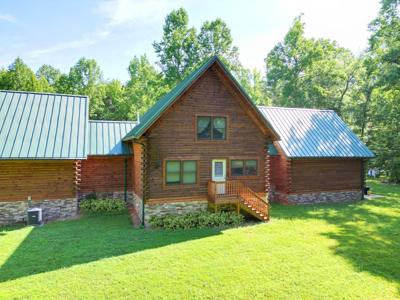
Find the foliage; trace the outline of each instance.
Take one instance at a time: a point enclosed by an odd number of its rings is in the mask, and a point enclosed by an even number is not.
[[[151,107],[163,95],[168,92],[169,88],[164,79],[163,75],[157,71],[153,65],[149,61],[146,55],[142,55],[141,57],[134,57],[129,64],[128,70],[130,78],[126,86],[127,99],[123,105],[124,117],[122,118],[131,119],[136,119],[136,113],[144,114],[150,106]]]
[[[365,126],[367,129],[365,133],[366,137],[371,144],[371,148],[377,153],[377,159],[371,163],[377,167],[383,169],[390,181],[396,182],[400,182],[400,73],[400,1],[396,0],[386,0],[382,2],[382,7],[378,16],[371,24],[370,27],[372,34],[369,42],[368,57],[368,66],[370,70],[366,79],[370,86],[371,91],[365,101]]]
[[[38,79],[35,75],[33,71],[25,64],[21,58],[17,58],[9,67],[6,72],[2,71],[0,77],[1,81],[0,84],[0,88],[9,90],[34,91],[40,92],[45,91],[51,91],[50,86],[46,79],[42,77]]]
[[[50,86],[54,86],[60,78],[62,74],[60,70],[55,68],[54,67],[50,65],[45,64],[41,66],[36,73],[36,77],[39,78],[40,78],[44,77],[50,85]]]
[[[356,60],[349,51],[336,45],[336,43],[325,39],[320,39],[306,38],[304,35],[304,24],[299,16],[286,35],[283,42],[277,44],[269,54],[265,60],[266,64],[266,86],[270,93],[274,105],[282,106],[297,107],[324,108],[334,109],[341,115],[343,105],[350,89],[354,82],[354,76],[356,65]]]
[[[183,79],[193,68],[196,63],[198,63],[198,42],[195,28],[188,26],[189,18],[187,12],[183,7],[177,10],[173,10],[170,14],[167,15],[163,29],[163,36],[161,42],[154,42],[153,45],[155,52],[159,58],[159,65],[166,78],[168,84],[173,85]]]
[[[197,213],[189,213],[182,215],[176,215],[154,216],[150,218],[149,222],[152,228],[173,229],[173,230],[180,229],[198,228],[213,227],[236,226],[241,225],[244,221],[244,217],[233,212],[221,212],[217,213],[203,212],[199,212]]]
[[[97,213],[120,213],[126,211],[126,206],[125,202],[121,200],[103,199],[96,199],[90,198],[92,199],[85,199],[81,201],[79,205],[80,209],[86,212]]]
[[[371,23],[369,27],[371,34],[368,48],[357,57],[334,41],[327,39],[306,38],[305,26],[301,16],[297,17],[282,41],[270,51],[265,59],[265,72],[245,68],[239,61],[239,48],[235,45],[229,26],[221,19],[207,20],[197,29],[189,25],[189,15],[184,8],[174,10],[166,16],[161,39],[152,43],[157,59],[156,65],[150,62],[146,55],[133,57],[128,67],[129,79],[126,83],[116,80],[104,80],[100,67],[94,59],[82,58],[66,73],[46,64],[40,67],[35,74],[19,57],[6,69],[0,69],[0,89],[81,94],[89,96],[90,102],[89,112],[92,119],[124,120],[135,120],[138,114],[142,115],[180,80],[206,59],[215,54],[219,55],[230,69],[235,77],[256,104],[281,106],[334,109],[376,154],[376,159],[371,160],[369,164],[382,170],[386,178],[393,182],[400,182],[400,74],[400,0],[382,0],[379,14]]]
[[[225,62],[229,67],[229,68],[234,70],[240,65],[239,58],[239,54],[238,47],[233,45],[233,38],[231,32],[229,28],[225,22],[218,17],[215,21],[205,21],[201,27],[200,32],[198,36],[199,50],[199,54],[200,60],[205,60],[211,56],[216,55],[223,58]]]

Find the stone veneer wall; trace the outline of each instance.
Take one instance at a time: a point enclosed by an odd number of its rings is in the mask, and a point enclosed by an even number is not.
[[[171,215],[180,215],[192,212],[206,211],[208,207],[208,201],[187,201],[185,202],[177,202],[161,203],[157,203],[145,204],[145,224],[148,224],[149,219],[153,216],[158,215],[156,216]]]
[[[52,220],[61,219],[66,219],[71,218],[76,216],[78,212],[77,198],[67,198],[65,199],[48,200],[36,201],[31,202],[29,206],[27,201],[0,202],[0,225],[7,225],[24,222],[27,220],[27,211],[28,207],[30,208],[37,207],[42,208],[42,217],[45,222]]]
[[[97,195],[95,196],[99,199],[105,199],[120,200],[124,200],[124,191],[115,191],[113,192],[103,192],[79,193],[79,197],[78,195],[79,200],[81,200],[85,198],[86,196],[91,195]],[[134,192],[128,191],[127,192],[127,200],[128,202],[133,200],[135,195]]]
[[[303,204],[326,203],[337,203],[341,202],[361,200],[363,195],[361,190],[357,191],[334,191],[328,192],[330,191],[310,193],[294,194],[288,194],[288,195],[275,192],[273,199],[276,201],[285,203],[290,204]]]

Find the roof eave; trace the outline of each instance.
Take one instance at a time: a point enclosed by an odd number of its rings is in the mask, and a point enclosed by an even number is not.
[[[140,138],[148,128],[149,128],[156,122],[163,112],[167,110],[178,98],[190,88],[193,84],[214,62],[219,61],[218,57],[216,56],[212,56],[214,57],[210,58],[208,62],[207,62],[198,69],[198,74],[197,74],[193,77],[189,83],[180,90],[178,92],[172,99],[172,100],[167,102],[165,106],[161,107],[159,111],[141,128],[133,135],[131,137],[129,132],[122,140],[125,141],[131,141],[131,140]],[[137,126],[141,126],[140,122]],[[131,129],[134,130],[135,128]]]

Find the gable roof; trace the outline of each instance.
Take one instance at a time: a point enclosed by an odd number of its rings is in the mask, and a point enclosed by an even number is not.
[[[287,157],[296,158],[330,157],[333,158],[345,157],[350,158],[370,158],[375,156],[367,147],[350,129],[333,110],[304,109],[298,108],[284,108],[259,106],[258,108],[269,121],[282,139],[278,142]]]
[[[86,157],[86,138],[88,114],[88,98],[84,96],[58,94],[10,91],[0,91],[0,159],[77,159]]]
[[[278,136],[268,122],[258,110],[256,106],[253,103],[248,95],[222,62],[216,55],[207,60],[179,83],[168,93],[158,100],[142,117],[139,124],[132,129],[122,140],[126,141],[140,137],[161,115],[165,111],[177,100],[179,96],[183,94],[200,76],[214,64],[218,64],[234,85],[244,97],[248,103],[263,122],[265,126],[269,128],[276,137]]]
[[[122,138],[135,126],[139,123],[138,122],[122,121],[111,121],[93,120],[89,120],[89,134],[88,155],[128,155],[132,153],[130,147],[126,143],[122,142]]]

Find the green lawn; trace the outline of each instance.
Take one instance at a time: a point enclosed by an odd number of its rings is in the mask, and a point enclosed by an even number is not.
[[[272,221],[268,224],[260,224],[234,229],[225,230],[211,229],[179,231],[164,231],[136,230],[131,227],[129,217],[125,215],[106,217],[88,217],[73,221],[57,222],[39,228],[27,227],[0,230],[0,299],[45,299],[54,298],[65,299],[124,298],[137,299],[162,298],[189,299],[206,298],[210,299],[225,298],[230,299],[277,298],[281,299],[330,298],[390,299],[400,297],[400,186],[387,186],[371,183],[372,191],[386,197],[357,203],[335,205],[289,206],[273,205],[272,210]]]

